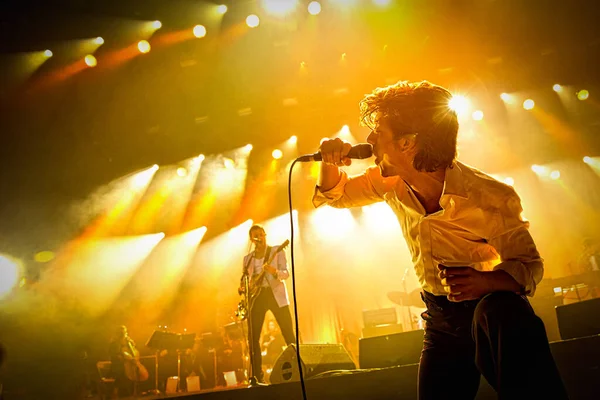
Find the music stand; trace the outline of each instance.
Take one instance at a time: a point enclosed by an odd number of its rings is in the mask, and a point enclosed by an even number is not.
[[[145,346],[156,350],[157,354],[155,369],[155,391],[158,395],[158,355],[161,350],[173,351],[177,351],[177,371],[178,381],[177,392],[181,388],[179,387],[181,380],[181,350],[186,350],[192,348],[194,344],[195,335],[194,333],[184,334],[155,330]]]
[[[154,394],[160,394],[158,387],[158,368],[159,354],[161,350],[169,348],[173,342],[173,334],[168,332],[163,331],[155,330],[151,336],[146,343],[147,347],[152,349],[156,351],[155,374],[155,385]]]

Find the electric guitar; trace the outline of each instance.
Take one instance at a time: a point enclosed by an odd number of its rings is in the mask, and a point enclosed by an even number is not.
[[[250,282],[249,289],[249,298],[252,299],[258,295],[262,289],[262,283],[266,276],[267,272],[265,268],[266,265],[270,265],[273,261],[275,257],[278,253],[286,248],[289,244],[289,240],[285,240],[282,244],[272,249],[271,253],[268,260],[263,264],[263,268],[261,272]]]

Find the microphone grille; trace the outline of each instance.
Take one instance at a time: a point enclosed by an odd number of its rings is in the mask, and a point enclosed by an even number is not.
[[[355,157],[352,158],[363,159],[368,158],[372,156],[373,154],[373,149],[371,144],[367,143],[363,143],[353,146],[353,147],[351,151]]]

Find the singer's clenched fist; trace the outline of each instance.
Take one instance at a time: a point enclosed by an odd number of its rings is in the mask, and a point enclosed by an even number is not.
[[[351,144],[338,138],[333,139],[326,139],[322,141],[320,146],[319,151],[322,157],[322,162],[326,164],[341,166],[346,165],[346,166],[351,164],[351,159],[347,156],[351,149]]]

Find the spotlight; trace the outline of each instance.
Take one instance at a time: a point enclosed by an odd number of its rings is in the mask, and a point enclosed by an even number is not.
[[[152,25],[152,28],[156,29],[160,29],[162,27],[162,23],[160,21],[156,20],[157,21],[153,21],[151,27]]]
[[[288,139],[288,143],[294,145],[297,143],[297,136],[294,135],[292,136]]]
[[[272,153],[272,157],[277,160],[282,158],[283,154],[281,150],[277,149],[274,149]]]
[[[313,1],[308,4],[308,12],[312,15],[318,15],[321,11],[321,5],[320,3],[316,1]]]
[[[193,29],[193,33],[195,37],[200,38],[204,38],[202,37],[206,36],[207,31],[205,27],[202,25],[196,25]]]
[[[244,150],[247,152],[249,152],[253,149],[253,145],[251,144],[246,144],[248,145],[244,146]]]
[[[582,101],[587,99],[589,98],[589,94],[588,90],[584,90],[586,89],[582,90],[581,89],[578,93],[577,91],[577,98]]]
[[[95,44],[100,45],[104,44],[104,40],[103,38],[99,36],[100,37],[95,38],[94,41]]]
[[[481,121],[483,119],[484,115],[483,111],[479,110],[477,110],[473,112],[472,115],[473,120],[477,121]]]
[[[148,41],[144,40],[142,40],[138,42],[138,48],[141,53],[147,53],[150,51],[151,47]]]
[[[504,179],[504,183],[510,186],[514,186],[514,179],[511,177],[507,177]]]
[[[583,162],[587,164],[591,164],[592,162],[592,158],[588,156],[584,156],[586,157],[583,157]]]
[[[467,111],[469,107],[469,103],[465,96],[459,95],[454,95],[450,100],[448,104],[449,108],[456,112],[458,114],[463,114]]]
[[[250,28],[254,28],[258,26],[260,22],[258,15],[252,14],[246,18],[246,23]]]
[[[558,93],[562,91],[563,88],[562,87],[560,84],[554,84],[553,86],[553,90]]]
[[[217,12],[220,14],[224,14],[226,13],[228,9],[226,5],[222,4],[217,7]]]
[[[226,169],[232,169],[235,167],[235,163],[232,159],[228,158],[224,158],[223,160],[224,166]]]
[[[92,55],[86,55],[84,59],[85,64],[89,67],[94,67],[97,65],[97,61],[95,57]]]
[[[532,171],[539,175],[542,175],[546,173],[546,167],[535,164],[531,166],[531,169]]]
[[[177,169],[177,175],[181,177],[185,177],[187,174],[187,170],[185,168],[181,167],[180,167],[178,168]]]
[[[535,104],[535,103],[532,99],[528,99],[523,102],[523,108],[526,110],[530,110],[534,108]]]
[[[294,10],[297,6],[298,0],[262,0],[262,5],[266,12],[270,14],[281,16],[288,14]]]
[[[44,56],[48,57],[52,57],[53,56],[53,52],[50,50],[48,49],[44,51]]]
[[[502,93],[501,92],[500,97],[503,101],[507,102],[511,99],[511,95],[507,93]]]
[[[555,170],[550,173],[550,175],[551,179],[556,180],[560,178],[560,172],[557,170]]]
[[[378,6],[387,6],[391,4],[391,0],[373,0],[373,3]]]

